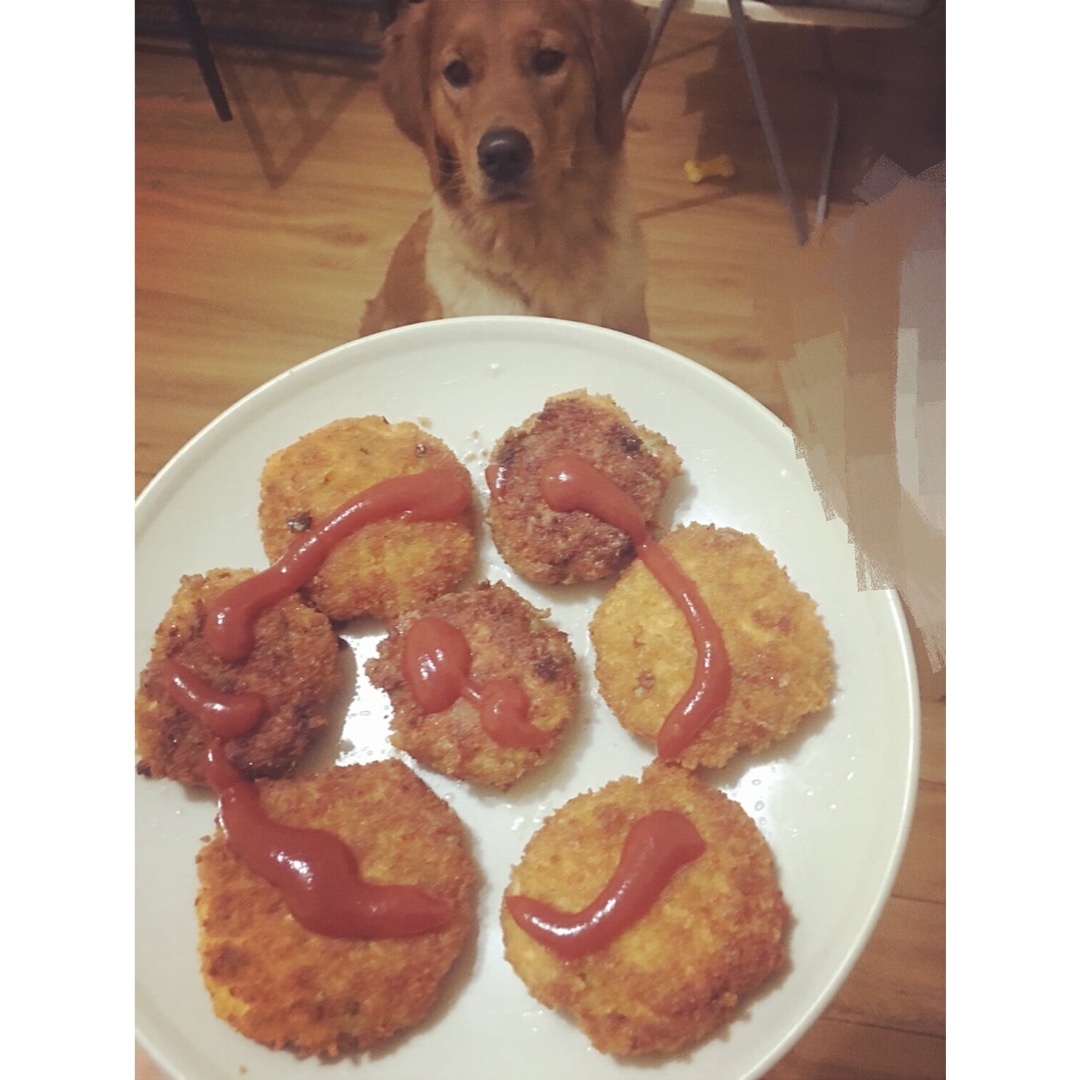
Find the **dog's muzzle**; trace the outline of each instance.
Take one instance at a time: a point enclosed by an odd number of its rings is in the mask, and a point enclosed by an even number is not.
[[[533,151],[530,141],[524,133],[514,128],[496,128],[485,133],[480,140],[477,149],[479,167],[488,180],[493,194],[512,196],[532,163]]]

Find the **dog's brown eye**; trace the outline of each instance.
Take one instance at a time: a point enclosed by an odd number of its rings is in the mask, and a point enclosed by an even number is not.
[[[451,62],[444,70],[444,77],[450,85],[456,88],[460,88],[466,86],[470,81],[471,77],[471,73],[466,63],[459,59]]]
[[[540,75],[552,74],[561,67],[565,59],[565,54],[552,48],[540,49],[534,56],[532,62],[534,71]]]

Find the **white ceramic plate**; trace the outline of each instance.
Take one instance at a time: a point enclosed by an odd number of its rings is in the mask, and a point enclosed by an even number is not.
[[[258,477],[267,455],[334,418],[374,414],[426,424],[464,460],[484,498],[483,468],[495,439],[539,409],[551,394],[581,388],[612,395],[636,421],[665,435],[679,450],[687,471],[666,497],[668,523],[707,521],[754,533],[774,551],[797,585],[816,599],[835,648],[839,680],[833,705],[769,754],[739,758],[709,779],[745,806],[777,855],[781,885],[794,914],[791,970],[746,1004],[727,1029],[691,1053],[650,1070],[667,1077],[755,1078],[784,1054],[826,1006],[864,945],[890,889],[907,835],[917,779],[918,717],[916,685],[906,629],[894,594],[857,591],[854,556],[841,521],[827,519],[789,431],[759,404],[712,372],[658,346],[593,327],[538,319],[494,317],[421,324],[350,343],[296,367],[240,401],[189,443],[149,486],[137,503],[135,672],[146,664],[151,637],[182,575],[220,566],[266,566],[257,531]],[[481,573],[508,582],[551,615],[574,641],[584,680],[584,702],[576,727],[557,763],[505,794],[484,793],[420,770],[432,787],[452,804],[470,830],[484,877],[478,939],[453,972],[442,1004],[426,1024],[375,1053],[334,1066],[334,1077],[362,1073],[366,1080],[549,1080],[554,1071],[577,1080],[633,1075],[634,1069],[596,1052],[574,1025],[536,1003],[504,960],[496,910],[510,869],[539,822],[573,795],[624,775],[639,775],[652,754],[616,723],[596,693],[587,624],[603,588],[537,589],[515,578],[483,537]],[[194,855],[213,826],[217,805],[170,782],[136,778],[136,1014],[138,1038],[164,1069],[186,1080],[233,1080],[244,1072],[261,1080],[329,1076],[325,1066],[255,1045],[214,1017],[196,952]],[[327,756],[343,763],[390,756],[387,702],[360,678],[345,712],[342,740]],[[361,626],[347,635],[362,664],[381,632]]]

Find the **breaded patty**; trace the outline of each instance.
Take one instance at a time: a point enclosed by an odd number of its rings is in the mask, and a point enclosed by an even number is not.
[[[263,611],[254,623],[255,646],[248,658],[235,664],[220,660],[209,648],[201,636],[207,611],[230,586],[254,576],[254,570],[213,569],[202,575],[183,576],[168,610],[155,633],[150,660],[141,675],[135,703],[135,731],[139,773],[156,778],[166,777],[191,786],[206,786],[202,768],[213,734],[207,723],[190,715],[170,694],[171,682],[161,663],[171,659],[225,694],[259,693],[266,704],[263,714],[249,733],[225,740],[225,753],[234,766],[249,778],[282,776],[289,773],[327,725],[326,705],[340,684],[339,639],[327,618],[294,595]]]
[[[523,577],[543,584],[566,584],[597,580],[610,576],[633,557],[633,543],[624,532],[584,510],[555,511],[545,501],[539,488],[543,466],[551,456],[570,450],[584,458],[630,495],[646,522],[653,523],[668,485],[681,471],[681,459],[665,438],[638,425],[609,397],[579,390],[549,398],[542,411],[505,433],[493,448],[488,476],[492,492],[486,516],[496,548],[507,564]]]
[[[697,586],[721,632],[732,669],[731,691],[724,711],[707,723],[677,759],[686,766],[723,766],[737,751],[760,750],[792,732],[802,718],[827,706],[835,679],[831,643],[812,599],[797,589],[771,553],[754,536],[729,529],[695,523],[676,529],[661,542]],[[621,724],[633,733],[651,741],[691,683],[697,654],[690,629],[673,599],[639,559],[628,568],[598,606],[589,628],[596,655],[596,676],[603,697]]]
[[[271,561],[277,559],[296,538],[376,483],[433,468],[452,469],[471,490],[469,473],[442,441],[410,422],[391,424],[380,416],[340,419],[306,435],[269,457],[262,471],[259,522],[264,550]],[[344,541],[331,553],[307,590],[316,606],[336,622],[366,615],[389,619],[456,586],[475,560],[472,508],[446,521],[405,521],[394,519],[372,522]]]
[[[504,790],[549,758],[559,743],[559,736],[574,715],[580,687],[575,657],[568,637],[546,620],[549,612],[538,609],[505,584],[484,582],[470,589],[446,595],[417,610],[392,629],[364,668],[373,683],[388,693],[393,709],[390,742],[430,769],[463,780]],[[470,678],[480,686],[498,678],[516,680],[529,699],[528,722],[551,737],[540,748],[502,746],[483,730],[477,705],[461,696],[443,711],[424,714],[403,672],[403,646],[407,627],[418,618],[437,615],[464,633],[471,653]]]
[[[785,966],[789,912],[778,885],[772,855],[759,830],[739,805],[676,765],[654,761],[639,780],[630,776],[574,798],[548,818],[528,843],[520,863],[513,869],[506,896],[523,895],[572,913],[584,909],[605,888],[619,860],[630,825],[656,810],[675,810],[686,816],[706,843],[705,852],[677,870],[647,913],[606,948],[574,960],[562,960],[513,921],[504,902],[501,915],[506,957],[536,1000],[571,1017],[600,1051],[620,1057],[673,1054],[711,1035],[730,1018],[739,1001]]]
[[[262,805],[271,818],[291,825],[333,831],[353,849],[362,878],[375,883],[415,885],[454,906],[451,921],[435,931],[410,937],[364,940],[326,936],[306,930],[289,913],[279,890],[241,865],[220,830],[196,857],[200,888],[196,903],[203,976],[217,1015],[251,1039],[275,1049],[288,1048],[301,1057],[317,1054],[332,1057],[359,1051],[421,1021],[433,1007],[441,983],[473,928],[475,868],[459,818],[406,765],[394,759],[340,767],[296,779],[259,782]]]

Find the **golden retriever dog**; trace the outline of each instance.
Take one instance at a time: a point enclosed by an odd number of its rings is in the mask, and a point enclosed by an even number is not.
[[[648,19],[632,0],[411,0],[385,31],[381,78],[384,97],[401,131],[424,150],[434,192],[432,202],[396,247],[380,292],[367,304],[360,335],[420,321],[468,315],[527,314],[593,323],[647,338],[644,249],[625,178],[623,93],[647,49]]]

